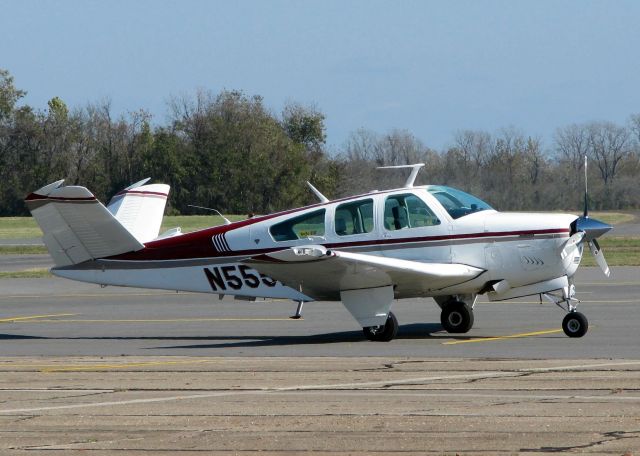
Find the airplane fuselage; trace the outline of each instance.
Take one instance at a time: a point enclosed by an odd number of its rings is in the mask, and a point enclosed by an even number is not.
[[[571,234],[570,224],[578,217],[568,214],[530,213],[502,213],[476,205],[453,207],[445,198],[447,187],[426,186],[375,192],[251,219],[146,243],[142,250],[53,269],[54,274],[71,279],[100,284],[212,293],[248,297],[285,298],[300,301],[341,299],[333,284],[290,287],[255,269],[251,263],[264,255],[294,247],[316,245],[347,252],[361,253],[384,258],[406,260],[424,263],[451,263],[467,265],[485,271],[471,279],[456,283],[437,283],[433,285],[402,279],[394,281],[394,298],[477,294],[490,283],[502,281],[513,289],[562,277],[572,277],[580,262],[582,247],[563,258],[559,255]],[[291,268],[292,272],[301,265],[273,263],[271,268]]]

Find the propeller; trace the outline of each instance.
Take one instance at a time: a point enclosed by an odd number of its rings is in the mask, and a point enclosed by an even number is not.
[[[611,225],[589,217],[588,212],[588,198],[587,175],[587,157],[585,154],[585,162],[584,166],[585,172],[585,184],[584,207],[583,215],[577,218],[571,225],[571,236],[569,240],[566,244],[561,255],[564,259],[568,253],[568,248],[581,242],[587,242],[591,252],[600,268],[606,276],[610,276],[610,270],[607,264],[599,244],[596,239],[609,231],[613,228]]]

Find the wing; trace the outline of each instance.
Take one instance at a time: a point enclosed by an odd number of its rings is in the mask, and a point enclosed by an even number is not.
[[[471,280],[481,274],[485,270],[462,264],[440,263],[427,263],[328,249],[319,245],[310,245],[291,248],[252,258],[244,261],[260,272],[280,281],[286,285],[298,290],[315,299],[340,299],[340,293],[347,290],[369,289],[394,285],[399,295],[433,291]]]

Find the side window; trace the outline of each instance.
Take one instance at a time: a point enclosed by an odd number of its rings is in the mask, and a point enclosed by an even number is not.
[[[368,233],[372,231],[374,226],[373,215],[373,199],[368,199],[339,205],[336,209],[335,216],[335,223],[334,223],[336,234],[340,236]]]
[[[313,236],[324,236],[325,232],[325,209],[309,213],[283,221],[270,227],[269,231],[275,241],[287,241],[300,239]]]
[[[384,221],[384,227],[391,231],[412,228],[439,225],[440,221],[424,202],[414,194],[392,195],[385,200]]]

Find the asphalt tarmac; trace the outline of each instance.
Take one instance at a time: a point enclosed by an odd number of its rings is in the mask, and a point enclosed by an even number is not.
[[[235,300],[229,297],[219,300],[216,295],[108,287],[79,283],[57,278],[43,279],[0,279],[0,356],[131,355],[148,356],[411,356],[546,359],[579,358],[637,358],[640,345],[640,267],[616,267],[608,279],[597,268],[581,268],[576,278],[577,296],[582,302],[578,308],[590,319],[589,333],[581,339],[569,339],[561,330],[562,310],[545,301],[541,305],[537,297],[490,304],[483,298],[476,304],[474,329],[463,335],[452,335],[443,331],[439,322],[439,310],[432,299],[397,300],[392,309],[401,324],[398,337],[390,343],[366,342],[358,325],[339,302],[317,302],[305,304],[301,321],[287,318],[295,312],[295,303],[288,301],[260,300],[253,302]]]
[[[139,455],[158,454],[273,455],[292,454],[341,455],[389,454],[420,455],[548,455],[562,453],[600,455],[633,455],[640,447],[640,361],[618,360],[525,361],[367,357],[358,358],[308,357],[150,357],[67,358],[0,358],[0,455]]]
[[[564,313],[554,305],[529,298],[501,303],[478,302],[474,328],[466,335],[450,335],[440,329],[438,308],[431,299],[397,301],[393,308],[401,324],[398,337],[389,343],[369,342],[341,303],[306,303],[302,320],[289,320],[296,304],[284,301],[237,301],[212,295],[104,287],[56,279],[0,279],[0,454],[89,454],[93,455],[190,454],[300,454],[310,451],[318,455],[413,454],[489,455],[575,453],[580,454],[637,455],[640,448],[640,334],[640,268],[614,268],[609,280],[596,268],[581,268],[576,280],[581,309],[590,319],[590,331],[581,339],[568,339],[559,327]]]

